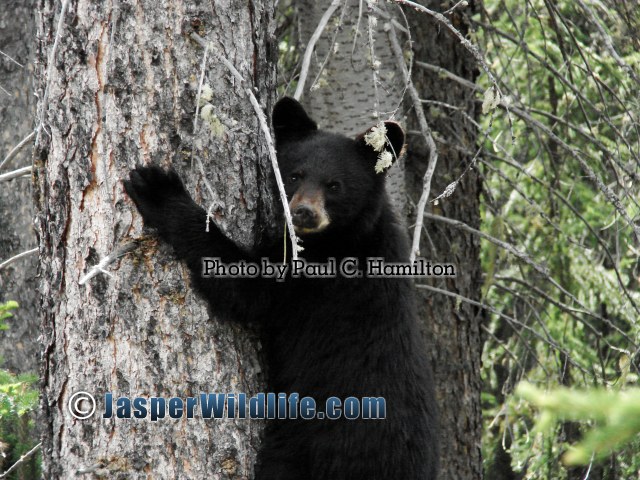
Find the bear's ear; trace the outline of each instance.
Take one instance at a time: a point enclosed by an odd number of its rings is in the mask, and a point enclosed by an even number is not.
[[[356,137],[356,141],[365,148],[376,154],[378,161],[376,165],[376,172],[380,173],[387,170],[404,153],[405,139],[405,134],[403,129],[397,122],[391,121],[387,121],[383,123],[384,129],[381,128],[382,124],[378,124]],[[390,153],[392,156],[382,155],[385,151]]]
[[[300,139],[317,129],[317,124],[309,117],[300,103],[294,99],[289,97],[284,97],[276,103],[273,111],[272,122],[276,139],[276,145],[280,144],[284,141]]]

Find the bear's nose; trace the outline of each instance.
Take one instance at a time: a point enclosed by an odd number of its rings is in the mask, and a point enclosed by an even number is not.
[[[298,227],[311,228],[315,227],[317,222],[317,214],[313,209],[308,206],[304,205],[300,205],[296,207],[292,213],[293,224]]]

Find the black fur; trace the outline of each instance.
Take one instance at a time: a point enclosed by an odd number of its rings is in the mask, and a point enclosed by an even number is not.
[[[236,245],[211,224],[209,233],[205,232],[205,211],[193,202],[176,173],[155,167],[137,167],[123,184],[143,217],[145,225],[156,228],[160,237],[174,247],[177,256],[189,265],[195,286],[208,301],[214,313],[234,321],[260,323],[266,353],[269,391],[313,396],[321,409],[327,396],[384,397],[388,403],[386,420],[272,420],[268,424],[256,467],[257,480],[391,480],[396,479],[435,480],[437,469],[437,416],[431,377],[419,331],[413,288],[410,280],[372,278],[290,279],[280,284],[271,279],[202,279],[201,257],[221,257],[224,262],[243,260],[259,262],[261,257],[269,257],[273,263],[282,261],[282,240],[247,251]],[[321,232],[303,236],[303,257],[308,261],[323,262],[330,258],[358,257],[363,267],[366,257],[384,257],[387,262],[408,262],[408,239],[404,228],[396,222],[384,189],[384,176],[373,171],[377,155],[361,138],[355,140],[320,130],[294,99],[283,99],[275,106],[273,120],[279,161],[289,200],[303,184],[320,190],[331,224]],[[399,154],[405,137],[398,125],[390,126],[389,139]]]

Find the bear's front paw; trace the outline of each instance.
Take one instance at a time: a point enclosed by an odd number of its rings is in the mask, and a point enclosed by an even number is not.
[[[136,206],[142,216],[146,226],[158,228],[166,222],[165,218],[173,206],[179,205],[181,200],[191,200],[178,174],[173,170],[166,171],[156,166],[139,166],[131,171],[129,179],[123,182],[125,190]]]

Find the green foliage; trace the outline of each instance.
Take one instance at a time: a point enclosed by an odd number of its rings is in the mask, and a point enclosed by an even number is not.
[[[15,375],[5,370],[0,369],[0,420],[8,416],[13,415],[21,416],[34,409],[37,404],[38,396],[38,392],[33,387],[37,381],[37,376],[34,374],[27,374]]]
[[[633,422],[604,421],[598,412],[576,417],[557,411],[553,419],[565,419],[545,429],[536,429],[536,412],[529,403],[514,395],[515,386],[522,380],[553,392],[569,410],[581,400],[588,403],[609,402],[620,408],[633,391],[614,393],[613,387],[624,390],[638,381],[637,340],[640,336],[640,265],[637,239],[622,212],[637,223],[640,209],[640,83],[640,9],[623,2],[601,2],[485,0],[483,11],[475,17],[476,37],[507,101],[479,92],[476,101],[487,105],[487,113],[481,116],[484,146],[481,169],[484,176],[483,231],[525,253],[547,273],[543,273],[490,242],[482,242],[483,301],[503,315],[491,315],[483,357],[485,435],[483,449],[489,465],[500,446],[505,446],[513,471],[527,479],[548,480],[585,477],[588,467],[576,473],[560,461],[571,444],[579,447],[565,458],[593,461],[589,478],[635,479],[640,468],[638,444],[626,443]],[[486,92],[492,86],[484,75],[478,82]],[[608,453],[617,448],[615,457]]]
[[[0,330],[7,330],[8,326],[5,321],[13,315],[9,311],[18,308],[18,303],[14,301],[9,301],[0,305]]]
[[[587,421],[593,420],[597,426],[588,431],[580,442],[569,450],[563,458],[567,465],[588,465],[593,459],[600,460],[624,446],[633,442],[640,431],[640,389],[636,388],[625,391],[615,391],[600,389],[581,390],[577,389],[557,388],[549,392],[545,392],[527,383],[521,383],[516,390],[516,394],[536,405],[542,412],[535,430],[543,433],[550,430],[559,420]]]
[[[30,373],[17,375],[0,368],[0,467],[9,467],[25,453],[33,448],[37,442],[33,418],[33,414],[38,401],[38,392],[35,386],[38,376]],[[39,460],[35,456],[19,468],[11,478],[39,478]],[[18,304],[12,301],[0,304],[0,330],[7,330],[8,326],[6,320],[12,316],[8,311],[18,308]],[[0,468],[1,473],[5,468]]]

